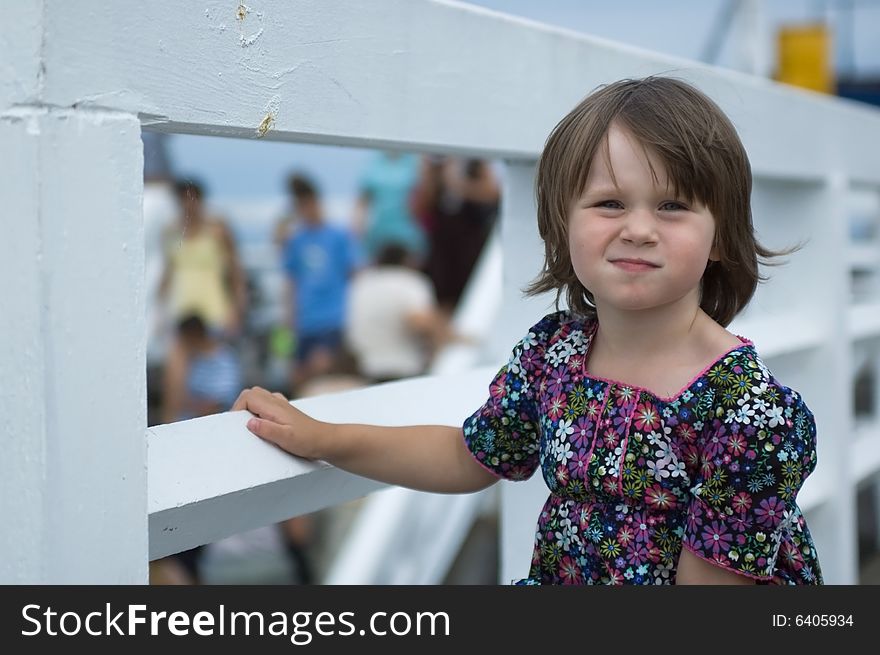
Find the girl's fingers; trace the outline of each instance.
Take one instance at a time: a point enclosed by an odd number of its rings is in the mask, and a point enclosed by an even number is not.
[[[285,400],[283,406],[275,396],[264,389],[254,387],[254,388],[243,391],[233,405],[231,411],[247,410],[256,415],[276,422],[280,422],[283,410],[289,406]]]
[[[288,403],[288,399],[282,394],[278,392],[274,392],[272,395],[285,402],[286,403]]]
[[[246,389],[241,392],[231,408],[230,412],[231,411],[238,411],[248,409],[248,400],[252,394],[252,389]]]
[[[247,424],[248,429],[256,435],[263,439],[283,447],[282,443],[285,439],[287,435],[287,427],[263,418],[250,418]]]

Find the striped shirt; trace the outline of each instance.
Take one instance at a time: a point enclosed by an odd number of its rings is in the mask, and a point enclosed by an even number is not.
[[[187,381],[187,390],[191,397],[197,400],[206,400],[218,403],[225,410],[229,408],[235,400],[241,390],[241,371],[237,356],[233,349],[226,345],[219,345],[213,352],[206,354],[200,354],[191,360]]]

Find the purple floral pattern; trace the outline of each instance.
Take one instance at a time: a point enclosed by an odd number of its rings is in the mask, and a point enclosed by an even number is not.
[[[596,324],[561,311],[544,317],[514,349],[510,359],[491,383],[488,401],[463,423],[465,440],[476,460],[496,475],[511,480],[528,479],[539,467],[551,493],[539,517],[529,577],[516,584],[673,584],[682,547],[717,565],[760,582],[778,584],[822,584],[822,578],[812,538],[795,500],[797,492],[816,464],[814,417],[798,393],[776,382],[749,341],[723,355],[673,398],[660,398],[646,390],[587,375],[585,365]]]

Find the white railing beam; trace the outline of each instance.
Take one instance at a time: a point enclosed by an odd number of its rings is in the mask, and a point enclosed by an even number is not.
[[[854,103],[784,87],[768,81],[452,2],[399,0],[295,0],[249,0],[249,12],[240,20],[237,3],[217,0],[194,3],[160,0],[147,3],[65,2],[51,0],[46,3],[45,73],[38,91],[40,103],[62,107],[105,107],[137,114],[156,130],[251,138],[262,132],[265,138],[372,147],[416,148],[517,159],[535,159],[551,127],[581,98],[597,85],[621,78],[667,72],[691,80],[713,96],[741,130],[756,173],[821,180],[830,168],[867,182],[880,183],[880,152],[862,137],[877,127],[877,113]],[[20,89],[17,102],[33,102],[31,89]]]
[[[290,456],[246,430],[247,412],[232,412],[148,429],[149,469],[150,560],[243,531],[358,498],[386,486],[342,471],[321,462],[310,462]],[[295,401],[295,405],[316,419],[344,423],[356,422],[383,425],[443,425],[460,426],[464,418],[483,403],[488,393],[488,384],[497,367],[488,367],[453,376],[421,378]]]

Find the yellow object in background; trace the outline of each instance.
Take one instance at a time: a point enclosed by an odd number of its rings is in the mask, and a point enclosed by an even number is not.
[[[783,27],[778,31],[777,42],[778,63],[777,80],[792,85],[824,93],[835,93],[835,82],[831,59],[831,33],[825,24],[809,24],[805,25]]]

